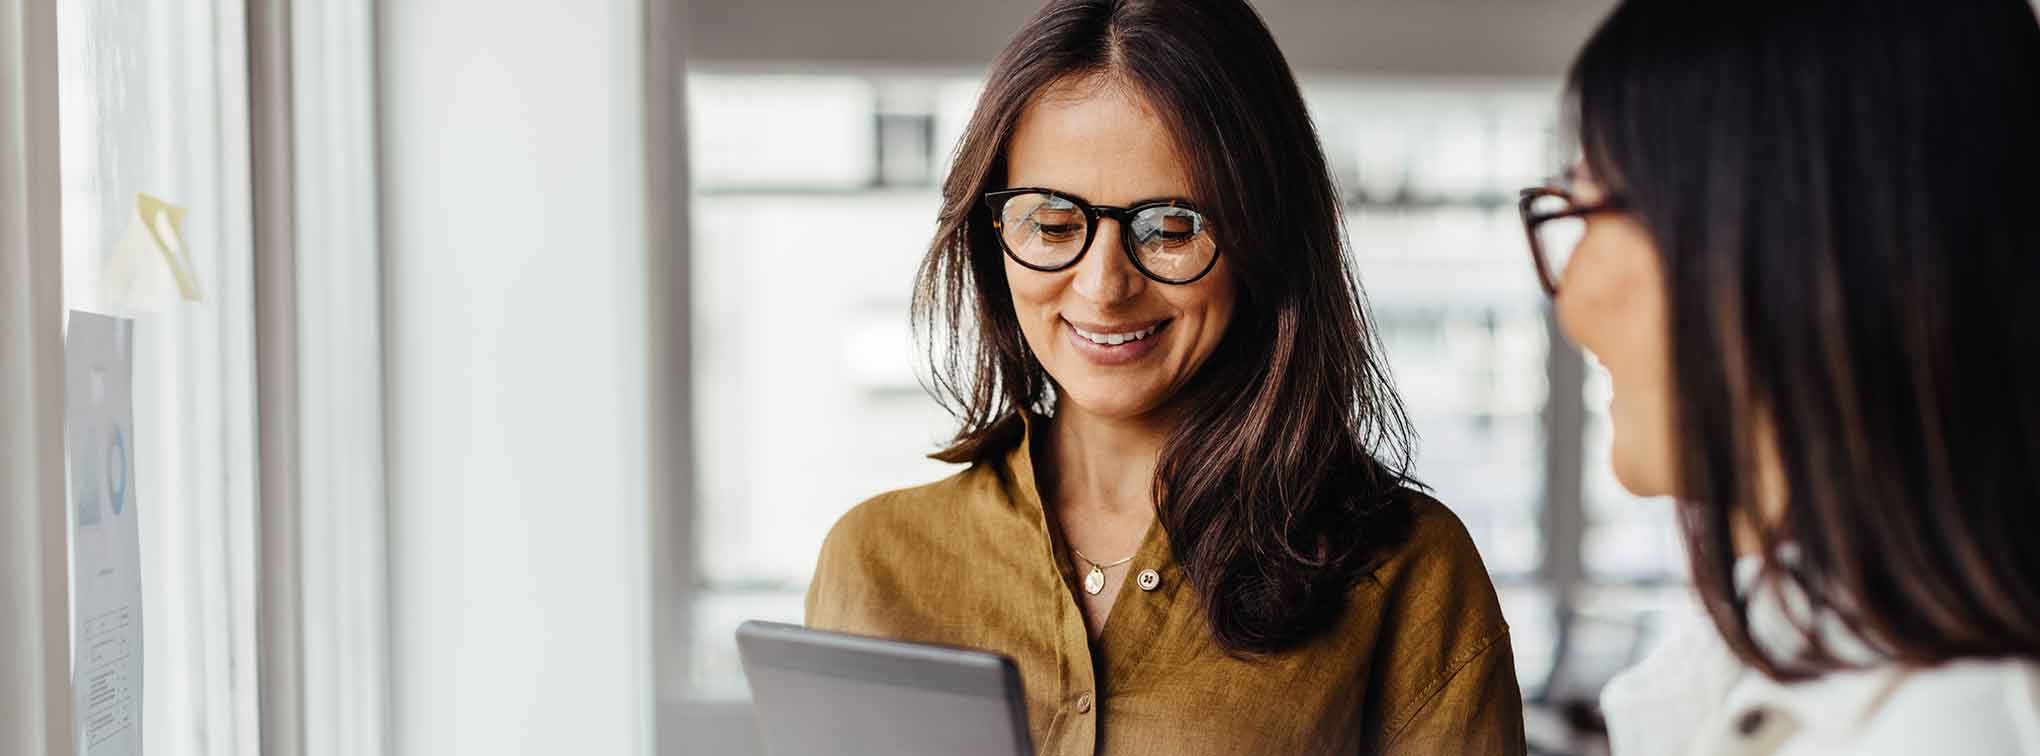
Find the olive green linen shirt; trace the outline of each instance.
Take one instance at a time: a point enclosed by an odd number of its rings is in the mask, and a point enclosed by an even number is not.
[[[1255,659],[1234,658],[1220,649],[1159,525],[1151,528],[1129,569],[1100,638],[1092,642],[1074,596],[1075,576],[1037,491],[1026,439],[1000,461],[976,464],[940,482],[880,495],[854,508],[827,537],[805,607],[811,628],[991,650],[1013,658],[1023,678],[1032,742],[1044,756],[1188,756],[1200,754],[1523,754],[1522,707],[1507,629],[1491,581],[1462,523],[1439,502],[1415,493],[1412,535],[1352,595],[1342,615],[1328,629],[1291,651]],[[1138,578],[1151,569],[1160,580]]]

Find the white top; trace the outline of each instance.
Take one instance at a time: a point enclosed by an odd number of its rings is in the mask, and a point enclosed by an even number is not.
[[[2040,664],[2030,660],[1964,661],[1923,669],[1883,663],[1855,671],[1831,673],[1813,681],[1788,685],[1773,681],[1736,658],[1696,605],[1660,647],[1608,683],[1601,696],[1614,756],[1713,756],[1723,754],[1769,754],[1778,756],[1958,754],[2040,756]],[[1766,648],[1785,649],[1796,640],[1779,604],[1800,606],[1789,597],[1770,602],[1757,595],[1751,602],[1751,631]],[[1838,623],[1818,623],[1828,644],[1842,657],[1875,660],[1860,642],[1840,635]],[[1737,568],[1746,585],[1756,565],[1746,562]]]

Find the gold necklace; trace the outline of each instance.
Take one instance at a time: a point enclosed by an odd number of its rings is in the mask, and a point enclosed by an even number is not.
[[[1072,544],[1068,546],[1072,553],[1080,560],[1091,565],[1091,569],[1084,578],[1083,587],[1086,592],[1092,595],[1100,595],[1105,585],[1106,578],[1104,570],[1126,564],[1132,561],[1137,555],[1131,555],[1123,559],[1107,564],[1102,564],[1086,556]]]

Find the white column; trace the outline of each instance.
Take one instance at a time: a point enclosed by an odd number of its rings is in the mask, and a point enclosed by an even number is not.
[[[404,0],[381,4],[381,108],[389,465],[393,752],[405,756],[452,754],[648,754],[653,667],[648,640],[646,297],[643,16],[640,0],[565,3],[546,0]]]

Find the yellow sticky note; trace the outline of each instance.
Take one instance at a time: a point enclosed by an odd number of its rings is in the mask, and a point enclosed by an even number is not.
[[[137,197],[137,213],[154,243],[157,252],[168,266],[178,286],[181,296],[187,301],[203,301],[204,296],[199,286],[182,233],[182,222],[187,210],[141,192]]]
[[[137,194],[134,214],[130,216],[125,232],[105,259],[101,279],[103,304],[112,311],[132,314],[156,312],[178,300],[200,302],[205,298],[182,231],[185,209],[148,194]]]

